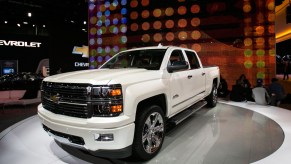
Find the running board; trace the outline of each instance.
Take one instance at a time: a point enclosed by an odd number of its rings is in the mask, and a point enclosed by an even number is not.
[[[201,101],[191,106],[187,109],[178,114],[169,120],[169,123],[171,123],[175,125],[179,124],[180,123],[190,116],[194,113],[201,109],[203,107],[207,104],[207,102],[203,100],[204,101]]]

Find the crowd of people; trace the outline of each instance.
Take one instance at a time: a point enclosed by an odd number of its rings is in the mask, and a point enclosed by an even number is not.
[[[240,102],[249,101],[253,101],[261,105],[265,105],[270,104],[268,105],[278,106],[285,98],[286,100],[286,94],[284,89],[282,85],[279,83],[277,78],[272,78],[271,83],[268,87],[264,86],[264,84],[263,79],[257,79],[257,83],[252,89],[251,84],[244,74],[243,74],[236,80],[236,84],[232,86],[232,90],[230,91],[228,90],[228,86],[226,80],[221,77],[221,81],[220,85],[218,89],[218,96],[221,97],[225,97],[229,95],[229,99],[233,101]]]

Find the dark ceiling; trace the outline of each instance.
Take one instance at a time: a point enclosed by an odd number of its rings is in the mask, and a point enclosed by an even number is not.
[[[88,9],[87,4],[87,0],[0,0],[0,33],[31,33],[41,35],[48,35],[46,28],[51,25],[56,25],[59,23],[63,23],[65,22],[73,24],[81,29],[87,29],[87,25],[84,25],[83,21],[87,21]],[[28,12],[32,12],[32,16],[28,18]],[[35,30],[36,26],[38,28],[36,32]],[[21,27],[17,27],[18,23]]]

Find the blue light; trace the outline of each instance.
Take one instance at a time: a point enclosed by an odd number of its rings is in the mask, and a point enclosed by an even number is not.
[[[113,50],[115,53],[119,51],[119,47],[117,46],[115,46],[114,45]]]
[[[97,31],[97,35],[102,35],[102,29],[98,29]]]
[[[118,0],[114,0],[112,4],[113,4],[114,7],[118,6]]]
[[[120,30],[122,33],[126,33],[127,29],[128,28],[124,25],[123,24],[120,28]]]
[[[105,57],[106,62],[107,61],[111,58],[108,54],[106,57]]]
[[[113,24],[116,25],[118,24],[118,18],[114,18],[113,20]]]
[[[107,17],[110,15],[110,11],[108,10],[106,10],[104,15]]]
[[[102,26],[102,20],[98,20],[97,22],[97,26],[100,26],[98,27]]]
[[[125,44],[127,41],[127,37],[126,36],[122,36],[121,39],[121,43]]]
[[[127,4],[127,0],[121,0],[121,5],[126,5]]]
[[[110,49],[111,50],[109,46],[106,46],[105,48],[105,52],[108,53],[110,53]]]
[[[107,8],[110,6],[110,2],[108,1],[106,1],[104,5],[105,5],[106,9]]]
[[[90,45],[94,45],[95,44],[95,40],[94,39],[90,39],[89,43],[90,41]]]
[[[97,50],[98,53],[101,54],[103,50],[102,47],[98,47]]]
[[[115,27],[114,26],[113,31],[114,34],[118,34],[118,29],[119,28]]]
[[[98,62],[102,62],[103,60],[102,56],[99,56],[97,59]]]
[[[121,14],[124,15],[127,13],[127,9],[126,8],[122,8],[121,10]]]
[[[99,19],[102,15],[102,12],[100,11],[97,12],[97,16]]]
[[[95,61],[95,59],[92,55],[90,58],[90,61],[91,63]]]
[[[123,24],[126,24],[127,22],[127,18],[123,17],[121,20],[122,25]]]
[[[94,4],[90,4],[89,6],[89,10],[94,10],[95,6]]]
[[[105,20],[105,25],[106,27],[110,25],[110,20],[108,19]]]
[[[98,45],[102,44],[102,38],[98,38],[97,40],[97,44],[100,44]],[[99,46],[99,48],[100,48],[100,47]]]

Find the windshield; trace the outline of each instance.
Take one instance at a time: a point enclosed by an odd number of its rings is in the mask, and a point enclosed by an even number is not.
[[[112,58],[105,64],[100,69],[105,68],[113,69],[124,68],[142,68],[150,70],[159,70],[165,54],[166,50],[167,49],[149,49],[145,50],[137,50],[125,52],[123,52],[117,55]]]

